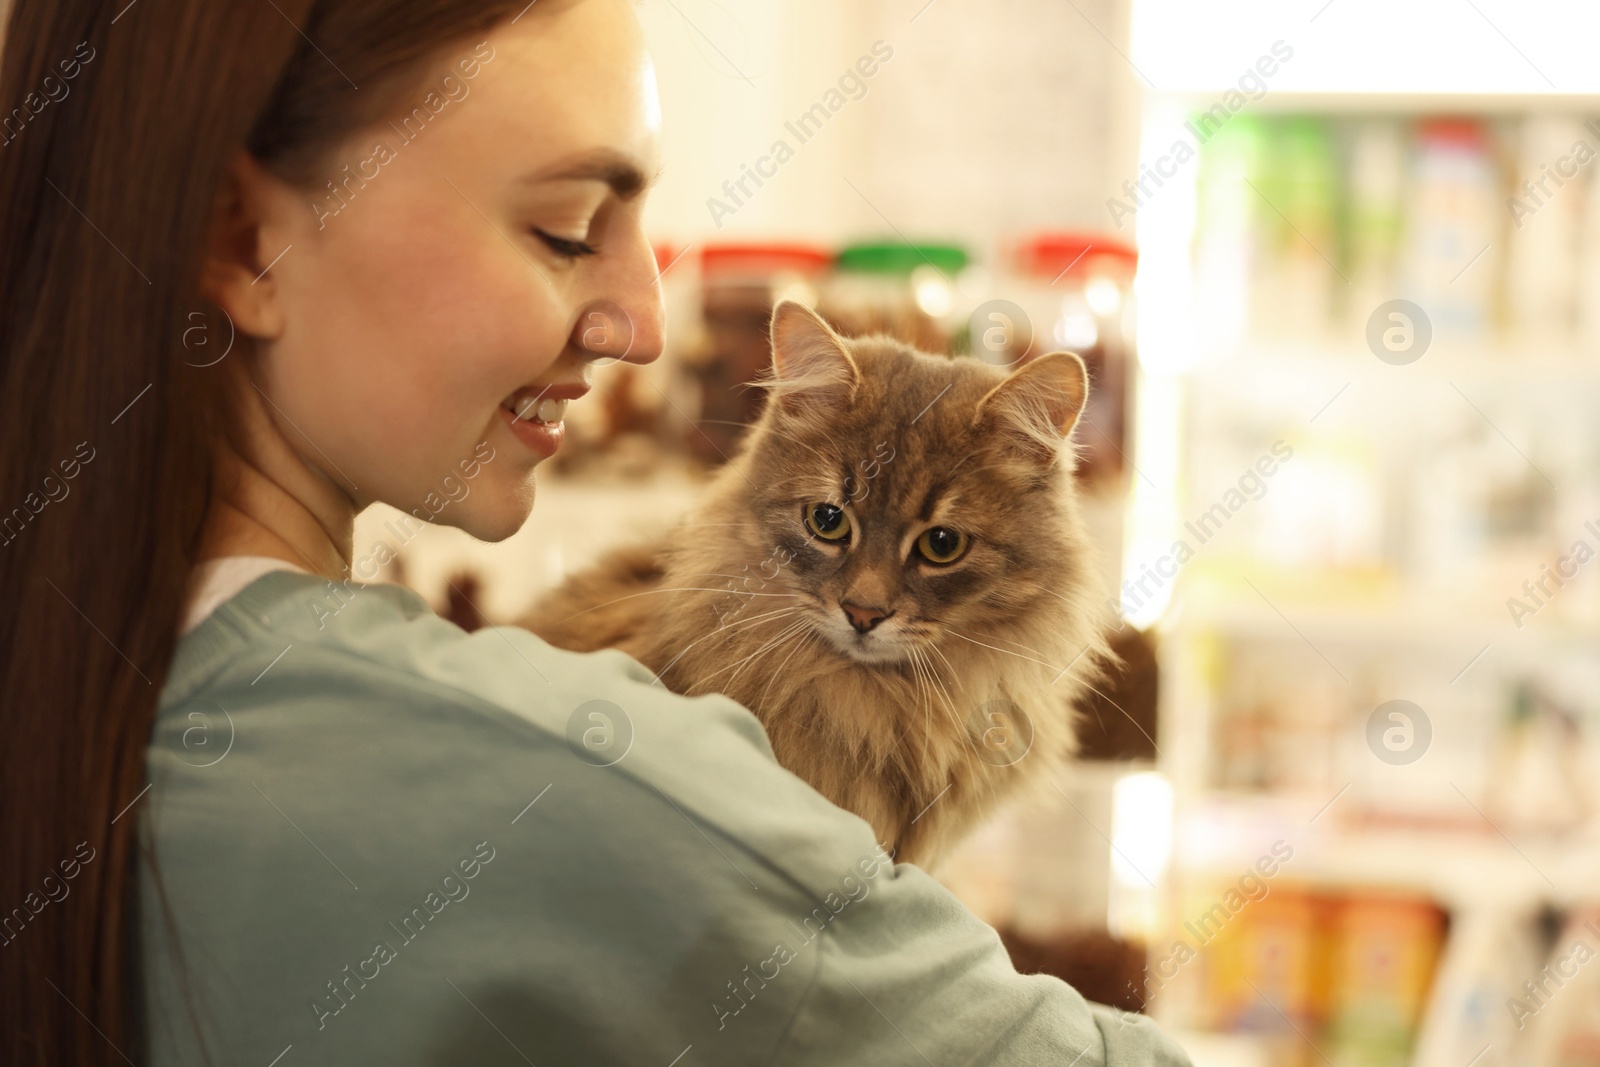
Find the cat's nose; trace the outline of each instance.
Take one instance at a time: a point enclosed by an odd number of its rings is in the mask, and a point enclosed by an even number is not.
[[[841,602],[841,606],[845,612],[855,630],[861,633],[866,633],[875,627],[879,622],[893,614],[892,611],[886,612],[874,607],[865,607],[848,602]]]

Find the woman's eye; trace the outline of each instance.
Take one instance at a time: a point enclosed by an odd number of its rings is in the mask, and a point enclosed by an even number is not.
[[[920,554],[928,561],[938,564],[945,564],[953,562],[963,554],[968,544],[968,539],[965,533],[951,528],[940,526],[928,529],[919,536],[916,546]]]
[[[531,231],[537,236],[555,253],[566,258],[576,258],[595,254],[600,250],[584,241],[560,237],[535,228]]]
[[[848,515],[839,506],[824,502],[805,505],[803,512],[804,522],[810,532],[825,540],[834,541],[844,541],[851,533],[851,524]]]

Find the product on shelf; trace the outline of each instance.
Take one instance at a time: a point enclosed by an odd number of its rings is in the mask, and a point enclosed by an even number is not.
[[[1600,1067],[1600,908],[1592,904],[1573,910],[1548,952],[1543,968],[1528,977],[1506,1005],[1518,1025],[1520,1061],[1528,1067]]]
[[[1276,1036],[1277,1067],[1305,1067],[1317,1058],[1303,1034],[1314,1039],[1326,1014],[1325,956],[1322,945],[1325,903],[1311,892],[1288,885],[1273,885],[1262,899],[1246,902],[1236,914],[1229,914],[1218,893],[1192,893],[1181,931],[1197,952],[1206,977],[1207,1021],[1210,1030],[1257,1032]]]
[[[1344,897],[1335,907],[1329,943],[1332,950],[1329,1018],[1326,1025],[1325,1052],[1337,1067],[1407,1067],[1442,944],[1446,922],[1445,914],[1431,901],[1418,898],[1365,894]]]
[[[1542,946],[1533,914],[1502,901],[1490,901],[1452,916],[1450,935],[1431,990],[1412,1067],[1458,1067],[1470,1063],[1475,1067],[1526,1067],[1517,1053],[1519,1027],[1507,1004],[1521,993],[1520,983],[1535,974],[1543,962]]]
[[[1586,772],[1580,762],[1581,710],[1566,705],[1534,678],[1521,678],[1514,684],[1508,710],[1492,756],[1491,770],[1487,778],[1486,812],[1498,824],[1514,830],[1549,832],[1574,829],[1594,814]]]
[[[1400,291],[1426,311],[1436,335],[1467,339],[1485,336],[1493,325],[1491,316],[1503,257],[1501,237],[1506,219],[1501,192],[1501,180],[1487,131],[1481,122],[1467,118],[1442,118],[1421,122],[1416,132],[1416,154],[1401,261]]]
[[[1262,120],[1252,115],[1237,115],[1205,142],[1198,176],[1196,229],[1194,252],[1194,314],[1203,341],[1222,347],[1244,341],[1260,298],[1258,281],[1271,267],[1270,249],[1266,247],[1264,219],[1270,210],[1258,193],[1266,165],[1267,128]]]
[[[1269,144],[1259,192],[1268,210],[1257,214],[1268,230],[1267,253],[1275,268],[1258,276],[1263,293],[1256,305],[1258,331],[1269,336],[1282,336],[1302,330],[1306,323],[1329,322],[1337,274],[1334,257],[1338,254],[1336,226],[1338,174],[1326,122],[1315,116],[1295,116],[1273,122],[1269,128]]]
[[[1222,349],[1273,340],[1318,341],[1328,335],[1361,339],[1378,307],[1401,298],[1421,308],[1432,336],[1450,344],[1503,342],[1515,356],[1581,345],[1591,353],[1600,347],[1600,171],[1600,124],[1581,112],[1543,111],[1516,116],[1354,114],[1237,116],[1203,144],[1198,178],[1193,307],[1205,344]]]
[[[687,442],[694,456],[712,466],[724,462],[733,452],[746,427],[759,415],[766,391],[747,387],[771,366],[770,323],[772,305],[787,295],[813,304],[819,279],[833,257],[826,250],[806,245],[766,243],[704,245],[700,252],[703,335],[699,345],[685,352],[684,369],[696,384],[700,402]]]
[[[1177,934],[1196,951],[1194,964],[1205,973],[1198,1023],[1206,1029],[1270,1035],[1274,1067],[1303,1067],[1325,1063],[1337,1067],[1407,1067],[1433,981],[1447,923],[1445,914],[1429,899],[1358,889],[1325,891],[1261,880],[1259,894],[1226,907],[1221,889],[1191,891]]]
[[[1600,168],[1592,160],[1587,163],[1570,191],[1575,198],[1580,198],[1583,206],[1578,239],[1578,272],[1575,280],[1576,340],[1582,349],[1590,353],[1600,352]],[[1600,155],[1600,136],[1595,133],[1596,124],[1586,125],[1585,143]]]
[[[1407,177],[1408,157],[1406,131],[1400,120],[1374,116],[1347,126],[1348,156],[1343,255],[1350,291],[1345,314],[1346,330],[1361,337],[1372,310],[1398,295],[1392,291],[1404,221],[1403,202]]]
[[[972,259],[964,247],[954,244],[889,242],[851,243],[839,251],[821,293],[817,310],[846,337],[884,332],[925,351],[945,354],[952,349],[954,313],[959,302],[961,277]]]
[[[1007,367],[1030,351],[1034,355],[1063,348],[1083,357],[1091,380],[1089,398],[1075,434],[1079,455],[1078,477],[1090,485],[1120,491],[1125,472],[1134,352],[1132,296],[1137,254],[1131,247],[1100,233],[1042,233],[1023,240],[1011,256],[1011,274],[1001,282],[1005,297],[980,305],[970,323],[967,350],[984,360]],[[1022,323],[1009,322],[1018,307],[1023,313]]]
[[[1574,306],[1579,259],[1580,222],[1585,205],[1571,146],[1584,140],[1588,133],[1578,117],[1563,115],[1532,115],[1522,121],[1512,185],[1509,263],[1507,271],[1508,306],[1515,335],[1527,341],[1546,345],[1571,336],[1576,324]]]

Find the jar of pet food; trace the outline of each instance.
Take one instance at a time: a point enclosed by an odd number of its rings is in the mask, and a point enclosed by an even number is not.
[[[968,250],[957,244],[913,244],[900,241],[851,244],[838,253],[822,294],[818,311],[843,334],[851,337],[884,332],[925,351],[947,354],[964,324],[961,312],[972,284]]]
[[[767,391],[748,387],[771,365],[770,322],[773,304],[787,296],[815,306],[820,279],[834,257],[825,248],[789,243],[722,243],[703,246],[698,257],[701,275],[700,337],[684,351],[681,368],[691,381],[698,404],[686,442],[691,453],[706,464],[719,465],[731,457],[747,426],[759,416]]]
[[[1136,250],[1112,238],[1091,233],[1041,233],[1015,244],[998,287],[1002,295],[979,305],[970,315],[967,340],[972,354],[998,366],[1011,366],[1024,355],[1063,350],[1075,352],[1084,360],[1090,376],[1090,394],[1075,437],[1080,449],[1079,478],[1088,488],[1116,492],[1126,475],[1134,348],[1133,278],[1137,261]]]

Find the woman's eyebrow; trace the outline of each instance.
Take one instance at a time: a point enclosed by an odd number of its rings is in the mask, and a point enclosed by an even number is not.
[[[599,149],[568,158],[519,178],[519,182],[528,183],[568,180],[591,180],[603,182],[621,199],[629,199],[642,193],[655,184],[664,168],[664,164],[648,177],[643,169],[632,157],[610,149]]]

